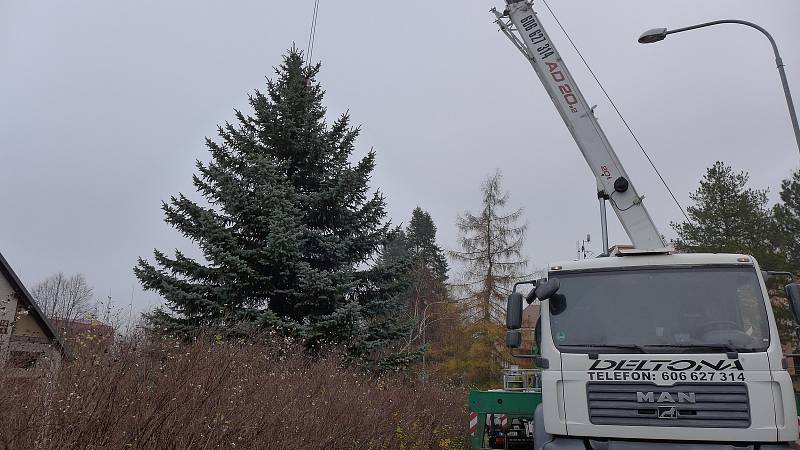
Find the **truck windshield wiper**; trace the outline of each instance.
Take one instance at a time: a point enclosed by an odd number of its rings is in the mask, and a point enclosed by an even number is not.
[[[594,350],[599,349],[617,349],[632,350],[636,351],[640,353],[647,353],[643,346],[638,345],[634,344],[563,344],[559,347],[576,348],[589,348]]]
[[[689,344],[674,344],[652,345],[648,345],[642,346],[648,348],[677,348],[687,350],[698,350],[702,349],[712,351],[718,351],[723,350],[730,354],[738,354],[739,351],[746,351],[751,349],[738,349],[730,343]]]

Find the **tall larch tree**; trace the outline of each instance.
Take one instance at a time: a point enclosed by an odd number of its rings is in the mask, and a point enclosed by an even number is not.
[[[266,85],[266,92],[256,91],[249,97],[250,113],[235,111],[236,121],[218,128],[218,140],[205,139],[212,159],[206,163],[197,160],[193,184],[205,201],[198,202],[181,193],[162,205],[167,222],[198,246],[204,258],[192,258],[176,249],[173,257],[155,249],[153,262],[140,258],[134,271],[144,288],[159,293],[167,304],[149,317],[157,330],[185,336],[204,328],[231,336],[271,329],[302,338],[311,349],[325,342],[344,346],[349,354],[380,368],[398,367],[406,362],[411,355],[393,350],[409,329],[399,296],[405,289],[403,273],[395,272],[396,266],[373,264],[374,258],[386,241],[389,231],[383,195],[368,186],[376,155],[373,151],[351,164],[359,128],[351,126],[348,114],[343,114],[329,124],[325,121],[324,91],[315,79],[321,65],[305,65],[302,53],[292,48]]]
[[[527,225],[521,222],[523,210],[519,208],[511,211],[505,211],[510,194],[502,189],[502,175],[499,170],[484,181],[481,189],[482,201],[482,210],[476,214],[467,212],[457,218],[457,227],[460,233],[458,241],[460,249],[449,252],[451,258],[463,267],[462,280],[458,284],[464,288],[466,295],[462,302],[470,312],[470,318],[499,323],[504,322],[505,316],[504,303],[513,283],[527,276],[526,269],[529,261],[522,254]]]
[[[466,357],[456,357],[447,362],[450,368],[457,368],[465,373],[465,379],[471,383],[487,386],[500,381],[501,362],[508,359],[503,342],[505,312],[504,305],[506,297],[511,291],[513,283],[529,276],[526,270],[529,261],[522,254],[527,225],[522,222],[522,209],[506,210],[510,194],[502,189],[502,175],[499,170],[484,181],[481,189],[482,207],[478,214],[467,212],[457,218],[459,250],[450,251],[451,258],[462,267],[461,279],[452,285],[462,306],[462,313],[467,326],[462,332],[469,337]],[[456,348],[453,353],[457,355],[464,355],[463,349]]]

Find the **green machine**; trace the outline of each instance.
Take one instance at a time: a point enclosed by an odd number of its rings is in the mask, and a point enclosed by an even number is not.
[[[503,417],[513,424],[516,419],[523,424],[532,424],[535,408],[543,401],[541,392],[510,391],[498,390],[482,391],[474,390],[469,393],[470,416],[469,421],[469,441],[471,450],[506,448],[506,441],[511,441],[518,437],[520,441],[524,436],[509,436],[509,428],[499,428],[496,433],[491,419]]]
[[[514,367],[505,370],[503,376],[503,389],[491,390],[474,390],[469,393],[468,400],[470,413],[468,423],[470,450],[532,448],[534,410],[542,401],[540,369],[522,369]]]

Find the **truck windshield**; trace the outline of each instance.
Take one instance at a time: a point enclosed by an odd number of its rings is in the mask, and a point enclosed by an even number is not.
[[[566,273],[556,275],[561,281],[561,288],[551,301],[551,328],[553,340],[560,351],[570,353],[603,352],[626,353],[714,353],[730,351],[745,352],[764,352],[769,344],[769,330],[766,307],[754,267],[690,267]]]

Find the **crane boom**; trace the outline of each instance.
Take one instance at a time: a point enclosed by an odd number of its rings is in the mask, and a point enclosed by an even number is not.
[[[568,128],[597,180],[599,197],[608,200],[635,248],[643,250],[665,248],[665,243],[635,189],[596,118],[593,109],[589,106],[533,10],[531,0],[507,0],[507,10],[501,13],[493,9],[500,29],[528,59]]]

